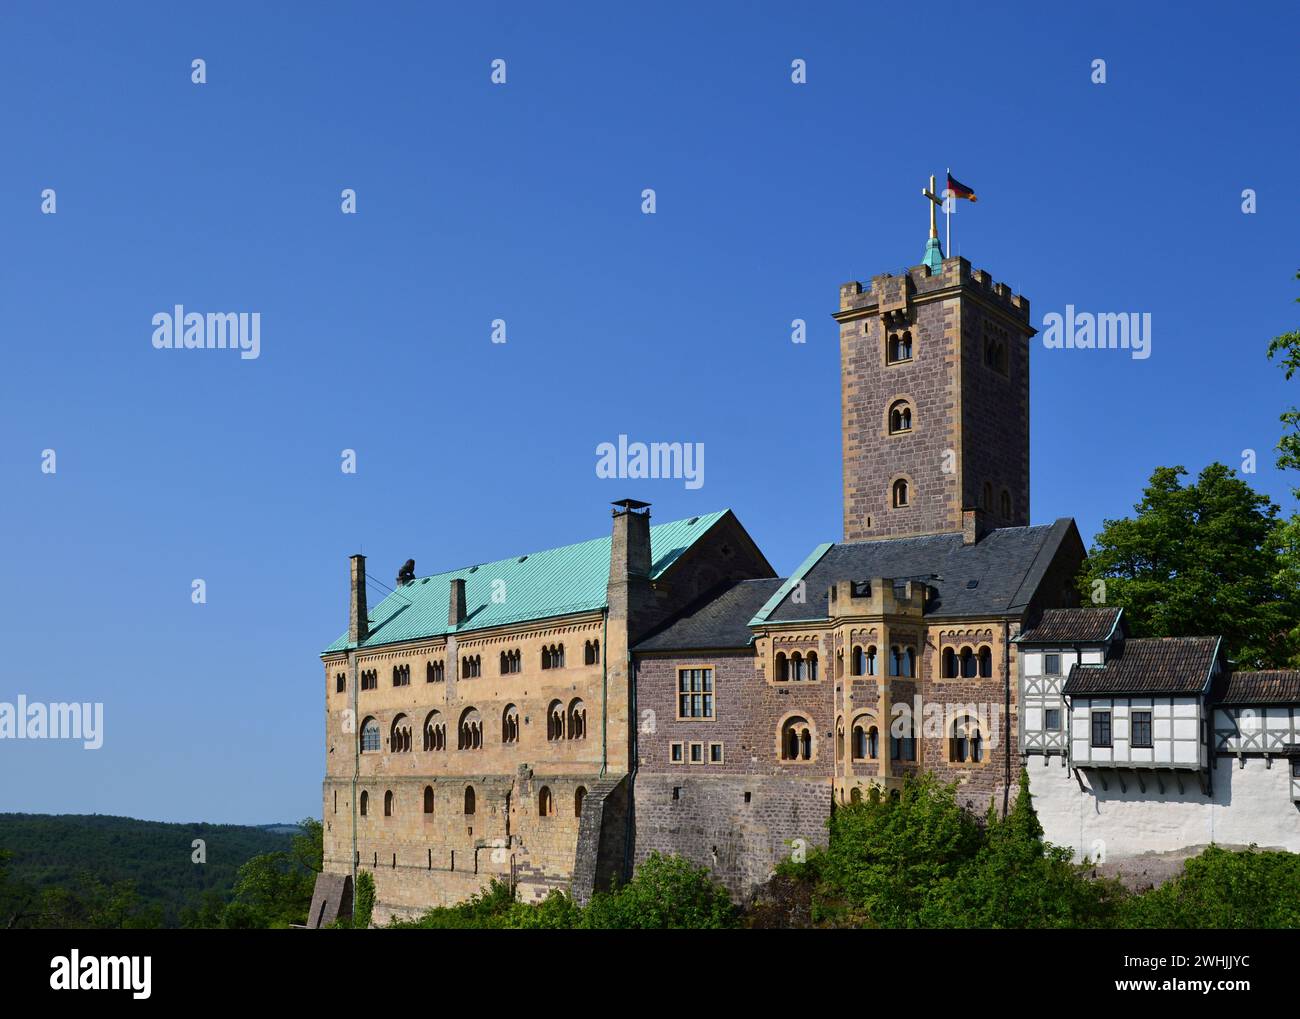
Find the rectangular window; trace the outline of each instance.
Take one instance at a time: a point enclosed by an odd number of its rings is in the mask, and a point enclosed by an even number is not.
[[[1152,711],[1133,711],[1131,725],[1131,746],[1138,748],[1153,748],[1152,735]]]
[[[670,762],[679,764],[683,762],[683,744],[679,742],[670,743]]]
[[[1059,675],[1061,672],[1061,657],[1059,653],[1054,654],[1044,654],[1044,673],[1051,675]]]
[[[690,763],[695,764],[700,764],[704,763],[704,745],[701,743],[690,743]]]
[[[1097,748],[1107,748],[1112,746],[1111,733],[1111,711],[1093,711],[1091,718],[1091,746]]]
[[[723,743],[710,743],[709,758],[710,763],[719,764],[723,763]]]
[[[1292,775],[1295,777],[1300,778],[1300,757],[1292,758]]]
[[[1045,709],[1045,724],[1044,726],[1047,731],[1060,731],[1061,727],[1061,709]]]
[[[678,717],[682,719],[714,719],[713,668],[687,668],[678,670]]]

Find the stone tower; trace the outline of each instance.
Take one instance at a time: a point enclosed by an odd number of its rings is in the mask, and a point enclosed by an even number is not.
[[[901,274],[873,276],[869,286],[854,281],[841,286],[839,311],[834,316],[840,324],[844,541],[855,541],[963,531],[963,509],[978,531],[1029,523],[1029,341],[1035,332],[1030,323],[1029,302],[958,256],[913,268]]]

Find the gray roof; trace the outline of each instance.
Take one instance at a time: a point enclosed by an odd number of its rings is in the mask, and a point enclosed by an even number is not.
[[[1300,670],[1263,670],[1259,671],[1242,671],[1224,674],[1216,684],[1213,697],[1216,702],[1228,705],[1237,704],[1272,704],[1300,702]]]
[[[1106,641],[1115,633],[1122,609],[1110,608],[1085,607],[1048,609],[1034,625],[1020,634],[1016,641],[1023,643],[1045,643],[1060,644],[1083,643],[1098,643]]]
[[[1103,666],[1075,664],[1072,668],[1063,689],[1066,696],[1092,696],[1110,694],[1197,694],[1205,690],[1220,644],[1219,637],[1166,637],[1122,640],[1112,645],[1113,651]]]
[[[783,583],[779,577],[736,582],[720,591],[715,591],[687,608],[668,621],[665,625],[635,646],[635,651],[702,650],[744,648],[749,645],[752,635],[748,625],[750,619]]]
[[[872,578],[911,579],[926,583],[936,593],[927,604],[927,617],[1018,616],[1025,611],[1067,535],[1075,530],[1071,518],[1062,518],[1050,525],[1003,528],[991,531],[974,544],[964,544],[962,533],[833,544],[804,575],[806,602],[796,604],[788,594],[767,614],[767,621],[776,623],[828,618],[828,589],[841,580],[865,581]]]

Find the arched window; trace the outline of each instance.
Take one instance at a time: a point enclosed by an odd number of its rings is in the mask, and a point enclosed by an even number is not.
[[[508,657],[507,652],[501,651],[499,658],[499,673],[503,675],[507,674],[509,670]]]
[[[361,753],[372,752],[378,752],[381,748],[381,740],[379,722],[371,716],[363,722],[360,739]]]
[[[909,506],[909,487],[906,479],[898,479],[893,482],[891,492],[892,504],[894,508],[903,508]]]
[[[806,661],[806,668],[808,679],[815,682],[818,678],[818,656],[816,652],[810,651],[807,656]]]
[[[423,812],[431,816],[434,812],[434,792],[432,786],[426,786],[424,790],[423,799]]]
[[[582,786],[578,786],[575,792],[574,801],[574,809],[575,817],[581,818],[587,792],[586,788]]]
[[[802,654],[796,651],[791,657],[790,662],[790,671],[794,681],[802,681],[806,678],[805,671],[805,663]]]
[[[363,790],[360,794],[359,805],[360,816],[368,816],[368,807],[369,797],[368,792]]]
[[[564,644],[552,645],[542,648],[541,665],[542,669],[556,669],[564,667]]]
[[[839,761],[843,760],[844,754],[844,738],[845,736],[843,718],[837,718],[836,727],[836,760]]]
[[[394,793],[389,789],[384,796],[384,816],[388,817],[393,815],[394,809]]]
[[[390,730],[389,745],[391,753],[404,753],[411,751],[411,726],[408,716],[400,714],[393,720]]]
[[[890,741],[891,747],[891,759],[897,761],[915,761],[915,735],[914,720],[910,718],[904,718],[895,723],[901,734],[895,736],[893,727],[891,730]]]
[[[912,427],[912,409],[906,400],[900,400],[891,405],[889,412],[889,419],[888,430],[891,435],[910,431]]]
[[[585,706],[582,700],[576,698],[570,702],[567,714],[567,739],[586,739],[586,713]]]
[[[427,661],[426,666],[426,682],[430,683],[435,682],[440,682],[444,680],[444,663],[441,661]]]
[[[464,815],[474,815],[476,811],[476,796],[473,786],[467,786],[464,793]]]
[[[916,653],[915,648],[908,646],[903,651],[901,665],[902,669],[901,676],[910,678],[915,676],[916,672]]]
[[[502,725],[502,742],[506,744],[512,744],[517,742],[519,738],[519,712],[515,705],[510,704],[503,710]]]
[[[864,649],[859,645],[855,645],[852,649],[850,674],[855,676],[866,675],[866,655]]]
[[[792,716],[783,723],[781,733],[781,759],[786,761],[811,760],[813,748],[813,737],[810,722],[801,716]]]
[[[471,750],[482,749],[482,723],[480,714],[474,707],[468,707],[461,713],[458,729],[458,750]]]
[[[962,678],[975,678],[977,674],[977,663],[972,650],[970,647],[963,647],[960,654],[961,668],[961,674]]]
[[[564,714],[563,704],[559,700],[555,700],[550,703],[547,712],[547,740],[553,742],[565,739]]]
[[[1000,503],[1001,515],[1005,520],[1010,520],[1012,516],[1010,493],[1005,489],[1003,489],[1000,496]]]
[[[446,749],[446,724],[439,711],[433,709],[426,717],[423,728],[423,750],[428,751],[441,751]]]
[[[584,664],[589,665],[599,664],[600,658],[600,643],[598,639],[584,642]]]
[[[860,804],[862,801],[861,788],[855,787],[851,790],[850,797],[851,804]]]
[[[942,658],[942,664],[941,673],[943,678],[954,678],[958,677],[957,657],[952,648],[948,647],[943,649]]]
[[[775,677],[777,682],[784,682],[789,680],[789,667],[786,655],[782,652],[777,652],[775,660]]]
[[[879,731],[876,726],[872,726],[868,729],[867,736],[867,757],[874,760],[879,758]]]
[[[887,361],[891,363],[908,360],[912,358],[912,338],[909,330],[901,333],[893,333],[889,335],[887,354]]]
[[[542,786],[539,793],[538,800],[538,817],[548,817],[554,815],[554,806],[553,797],[550,788],[546,786]]]
[[[868,646],[866,653],[866,675],[870,676],[874,676],[878,675],[878,666],[877,662],[878,656],[876,646]]]
[[[979,763],[983,758],[983,746],[982,735],[978,719],[969,715],[964,715],[954,720],[949,742],[950,761],[954,763]]]
[[[979,674],[981,678],[991,678],[993,673],[992,666],[992,652],[989,646],[985,645],[980,647],[978,654],[978,660]]]

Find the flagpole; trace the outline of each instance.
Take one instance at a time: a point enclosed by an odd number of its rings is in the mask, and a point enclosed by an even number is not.
[[[953,257],[951,245],[951,211],[955,206],[955,201],[952,196],[949,188],[945,187],[945,214],[946,236],[945,252],[947,257]],[[950,168],[946,168],[946,173],[950,178]]]

